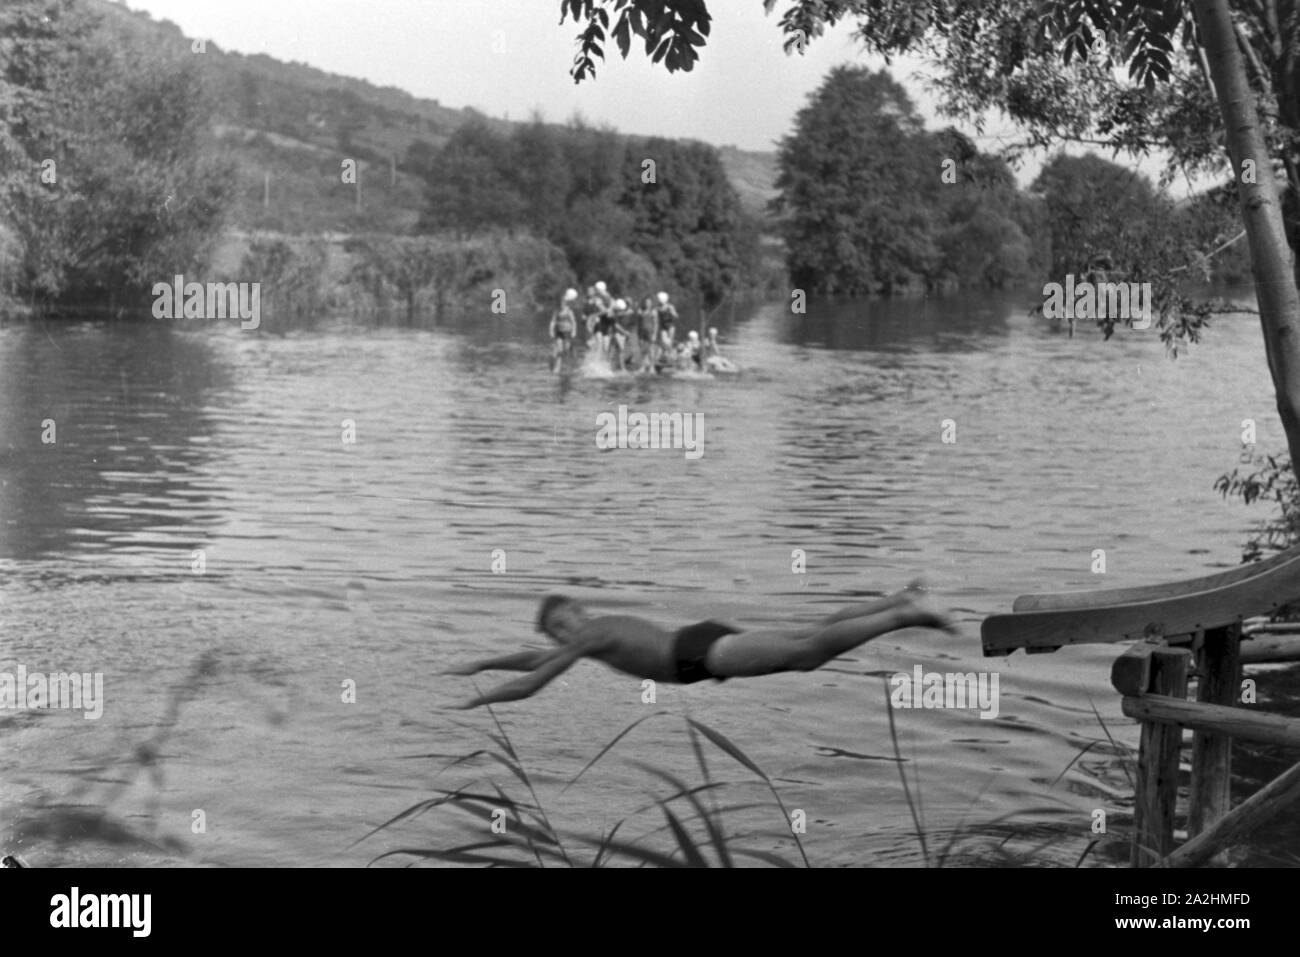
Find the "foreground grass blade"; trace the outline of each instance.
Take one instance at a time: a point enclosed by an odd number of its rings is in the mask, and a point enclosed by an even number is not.
[[[407,818],[417,815],[447,802],[460,793],[463,789],[450,792],[444,791],[442,797],[427,800],[416,804],[406,809],[387,821],[376,827],[360,838],[348,845],[348,850],[386,828]]]
[[[571,839],[590,846],[604,846],[610,855],[618,854],[645,865],[649,864],[660,867],[679,868],[685,865],[668,855],[641,847],[632,842],[618,841],[608,838],[602,839],[580,834],[571,834]]]
[[[720,863],[724,867],[733,867],[734,863],[728,851],[725,838],[717,826],[713,816],[703,805],[690,787],[671,773],[639,761],[634,761],[633,764],[669,783],[678,789],[678,794],[673,797],[657,803],[666,808],[667,804],[678,796],[684,796],[691,804],[704,824],[709,834]]]
[[[1128,749],[1122,747],[1114,739],[1096,708],[1095,703],[1089,697],[1089,703],[1092,710],[1115,753],[1120,759],[1120,765],[1128,781],[1130,788],[1136,792],[1136,785],[1128,766],[1128,762],[1124,760],[1123,755],[1128,754]]]
[[[1055,789],[1055,787],[1075,764],[1096,745],[1100,744],[1100,741],[1091,741],[1075,755],[1052,782],[1049,786],[1049,790]]]
[[[573,865],[556,831],[552,825],[529,776],[523,768],[523,765],[509,739],[508,735],[491,706],[487,705],[487,710],[499,732],[506,751],[512,761],[519,770],[519,776],[529,791],[545,829],[555,836],[555,840],[560,852],[568,866],[572,867]]]
[[[711,784],[712,779],[700,740],[698,732],[688,721],[687,728],[689,738],[696,761],[700,768],[703,779]],[[726,849],[724,822],[718,810],[716,795],[709,793],[709,800],[711,815],[706,820],[709,825],[711,834],[716,833],[722,835],[721,848]],[[724,866],[730,867],[732,864],[729,860],[724,862]]]
[[[561,794],[574,784],[593,766],[599,761],[623,738],[643,722],[652,718],[660,716],[664,712],[654,712],[634,721],[626,727],[607,744],[602,748],[600,752],[579,771],[566,785]]]
[[[514,810],[514,802],[502,795],[500,801],[495,798],[485,798],[477,796],[470,798],[462,796],[449,800],[453,805],[490,824],[492,823],[495,811],[500,810],[499,804],[504,804],[506,808]],[[515,821],[520,833],[524,838],[543,844],[559,847],[559,842],[554,836],[543,829],[527,824],[516,814]]]
[[[773,852],[736,848],[732,852],[740,856],[752,858],[783,868],[795,868],[796,866],[793,862]]]
[[[438,860],[450,863],[477,864],[521,868],[533,867],[527,861],[505,858],[499,858],[488,855],[474,853],[411,848],[394,850],[380,855],[372,860],[372,864],[387,857],[398,856],[411,856]]]
[[[917,814],[916,807],[911,795],[904,768],[904,762],[899,745],[892,707],[890,703],[890,693],[888,681],[883,679],[884,683],[886,702],[886,711],[888,718],[891,739],[906,801],[913,820],[921,847],[923,856],[926,866],[930,866],[930,860],[924,830]]]
[[[782,812],[785,824],[788,830],[791,820],[788,811],[768,775],[737,746],[719,732],[694,719],[688,718],[688,722],[720,749],[757,775],[765,782]],[[801,840],[796,832],[791,831],[805,867],[811,867]]]
[[[660,807],[686,860],[688,867],[707,868],[709,865],[694,841],[676,816],[666,804],[661,804]]]
[[[614,826],[602,839],[591,865],[592,869],[600,867],[602,859],[610,843],[614,840],[615,836],[625,821],[620,819]]]
[[[514,818],[516,823],[525,837],[528,848],[532,853],[537,863],[539,868],[545,868],[545,864],[540,853],[536,843],[528,834],[528,829],[522,820],[517,810],[514,813]],[[506,796],[500,787],[494,781],[493,785],[498,794],[504,800]],[[547,836],[554,840],[554,835]],[[554,842],[558,845],[558,839]]]

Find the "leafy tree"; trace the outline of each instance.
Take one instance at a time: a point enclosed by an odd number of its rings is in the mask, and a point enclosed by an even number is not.
[[[1166,204],[1141,174],[1092,154],[1077,157],[1058,154],[1043,167],[1030,190],[1042,199],[1052,242],[1052,270],[1054,274],[1087,272],[1099,263],[1110,264],[1132,261],[1135,257],[1128,247],[1148,243],[1153,223],[1160,219]]]
[[[1240,466],[1217,480],[1214,487],[1226,498],[1239,496],[1247,506],[1257,501],[1275,504],[1278,510],[1274,517],[1259,524],[1248,538],[1243,550],[1243,561],[1249,562],[1263,557],[1266,553],[1278,551],[1300,544],[1300,488],[1293,465],[1285,455],[1278,456],[1247,452],[1240,464],[1248,469],[1244,475]]]
[[[776,186],[782,192],[772,206],[781,219],[792,283],[817,293],[858,294],[889,291],[921,282],[932,274],[938,251],[934,244],[931,211],[934,180],[919,163],[924,140],[922,122],[906,92],[885,72],[844,66],[835,68],[796,117],[794,134],[782,140]]]
[[[488,227],[512,230],[521,225],[525,217],[526,203],[512,181],[515,165],[511,142],[491,129],[482,118],[473,118],[458,129],[442,149],[436,163],[426,172],[427,204],[421,224],[421,231],[452,230],[464,236]]]
[[[578,123],[565,128],[548,126],[537,119],[508,135],[495,132],[483,122],[467,123],[427,164],[428,205],[421,232],[452,231],[463,237],[498,230],[519,230],[562,248],[572,271],[592,282],[600,279],[635,296],[663,282],[700,297],[706,305],[715,304],[741,280],[754,227],[745,218],[716,151],[706,145],[664,139],[630,140],[609,129],[592,129]],[[645,175],[645,160],[653,160],[653,176]]]
[[[744,234],[753,227],[743,217],[739,198],[729,181],[716,150],[705,144],[658,138],[631,141],[625,169],[620,179],[624,186],[622,205],[633,213],[635,224],[630,246],[654,263],[664,279],[700,298],[705,308],[713,308],[740,282],[744,264]]]
[[[400,165],[402,169],[422,178],[427,177],[430,171],[437,161],[438,149],[435,145],[426,140],[417,138],[410,143]]]
[[[941,178],[941,188],[928,187],[925,195],[937,204],[939,266],[932,285],[1000,288],[1046,274],[1049,266],[1050,235],[1043,225],[1042,204],[1021,193],[1005,159],[981,153],[970,139],[951,127],[928,136],[929,152],[923,168],[947,170],[954,182]]]
[[[1217,300],[1200,302],[1183,294],[1181,287],[1185,279],[1208,281],[1211,277],[1207,250],[1222,246],[1224,238],[1221,219],[1190,216],[1155,191],[1143,175],[1093,155],[1074,157],[1058,155],[1046,165],[1031,188],[1039,199],[1051,233],[1053,254],[1052,271],[1058,277],[1070,273],[1093,280],[1122,279],[1129,282],[1151,282],[1155,309],[1166,319],[1160,334],[1175,352],[1183,338],[1195,342],[1211,313],[1236,308]],[[1096,321],[1108,338],[1118,322],[1109,315]]]
[[[609,128],[590,128],[580,122],[567,128],[562,141],[563,162],[568,170],[565,214],[552,228],[552,239],[564,249],[575,273],[591,281],[602,279],[618,288],[626,286],[632,279],[625,269],[627,262],[620,251],[627,247],[633,236],[635,213],[622,204],[624,165],[628,158],[625,139]]]
[[[517,163],[512,171],[514,184],[524,202],[523,220],[536,235],[543,236],[553,235],[553,226],[564,218],[566,211],[566,200],[571,190],[570,179],[572,174],[565,157],[561,134],[535,117],[531,123],[517,128],[512,137],[511,149]]]
[[[778,159],[780,194],[773,204],[786,243],[788,268],[794,285],[820,294],[886,294],[900,289],[980,285],[998,287],[1027,277],[1030,266],[1030,241],[1016,218],[1032,219],[1005,161],[981,154],[970,140],[953,129],[928,134],[907,93],[885,71],[840,66],[832,71],[796,118],[795,132],[784,139]]]
[[[71,0],[16,0],[0,11],[0,171],[0,220],[16,239],[20,257],[11,281],[12,293],[47,307],[92,302],[102,306],[144,299],[153,282],[202,265],[233,189],[233,172],[226,164],[203,158],[208,113],[201,76],[191,61],[166,57],[99,32],[97,21]]]

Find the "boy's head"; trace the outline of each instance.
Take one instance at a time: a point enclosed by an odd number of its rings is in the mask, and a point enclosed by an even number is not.
[[[537,630],[562,643],[570,639],[587,619],[586,609],[578,602],[566,596],[554,594],[544,599],[539,609],[536,624]]]

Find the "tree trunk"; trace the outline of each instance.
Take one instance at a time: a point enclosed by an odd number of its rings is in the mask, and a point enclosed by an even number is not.
[[[1292,252],[1287,240],[1273,167],[1260,126],[1254,96],[1248,84],[1244,62],[1239,51],[1227,0],[1194,0],[1194,10],[1220,107],[1250,251],[1268,362],[1276,393],[1277,405],[1287,439],[1293,468],[1300,476],[1300,291],[1296,286]],[[1255,168],[1254,183],[1242,182],[1243,162],[1252,160]]]

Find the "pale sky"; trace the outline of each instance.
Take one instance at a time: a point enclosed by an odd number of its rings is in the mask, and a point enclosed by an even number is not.
[[[769,150],[790,128],[795,114],[833,66],[845,62],[884,66],[880,59],[868,59],[850,38],[850,29],[842,24],[812,44],[804,56],[784,54],[778,20],[782,5],[766,17],[761,0],[712,0],[713,30],[693,72],[669,74],[635,49],[625,62],[610,42],[611,59],[598,68],[597,78],[575,85],[569,75],[577,29],[571,20],[560,26],[560,0],[128,0],[126,6],[178,24],[187,36],[211,39],[224,50],[267,55],[398,88],[455,108],[470,105],[492,116],[526,119],[535,107],[549,120],[562,121],[578,110],[591,122],[607,122],[623,132],[687,137],[754,150]],[[894,77],[904,83],[933,126],[939,126],[918,82],[909,81],[901,61],[895,61]]]
[[[851,26],[842,23],[811,44],[805,55],[785,55],[777,20],[787,4],[779,1],[771,17],[764,14],[762,0],[711,0],[712,32],[693,72],[669,74],[634,48],[627,61],[620,59],[612,42],[606,46],[611,58],[598,67],[597,78],[575,85],[568,74],[578,28],[571,20],[560,26],[560,0],[128,0],[127,6],[176,23],[187,36],[212,40],[222,49],[306,63],[323,70],[405,90],[455,108],[472,106],[491,116],[526,120],[535,108],[551,121],[563,121],[578,111],[592,123],[608,123],[624,133],[685,137],[752,150],[770,150],[791,128],[795,115],[834,65],[850,62],[880,68],[884,61],[866,56],[851,38]],[[953,122],[940,117],[916,73],[927,68],[921,59],[897,58],[890,71],[905,86],[932,130]],[[994,119],[977,142],[981,149],[992,153],[1015,128]],[[1029,183],[1042,163],[1040,155],[1017,172],[1021,183]],[[1154,179],[1156,163],[1140,164]],[[972,128],[954,123],[971,136]]]

